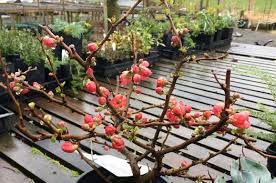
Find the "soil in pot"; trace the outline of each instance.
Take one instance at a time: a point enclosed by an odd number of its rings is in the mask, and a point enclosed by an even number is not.
[[[267,167],[273,177],[276,177],[276,159],[268,158],[267,161]],[[268,150],[266,150],[268,154],[275,156],[276,156],[276,143],[272,143],[267,149]]]
[[[76,183],[89,183],[91,182],[96,183],[100,183],[104,182],[98,174],[94,171],[89,171],[91,172],[83,173],[77,181]],[[103,168],[99,168],[99,169],[103,175],[104,175],[113,183],[135,183],[135,182],[134,178],[130,177],[126,177],[122,178],[117,177]],[[160,177],[154,182],[151,183],[168,183],[165,178],[161,177]]]

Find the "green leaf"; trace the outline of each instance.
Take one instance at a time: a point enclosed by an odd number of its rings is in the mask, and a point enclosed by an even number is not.
[[[51,142],[54,143],[56,142],[56,136],[52,136],[51,138]]]
[[[128,124],[127,123],[123,123],[122,128],[123,126],[123,129],[129,130],[130,128]]]
[[[246,157],[242,157],[238,160],[233,162],[231,166],[231,175],[233,183],[270,183],[272,182],[270,173],[265,166],[260,164],[256,162],[245,158]]]
[[[225,179],[223,179],[225,178],[220,176],[216,178],[215,183],[226,183]]]
[[[59,86],[55,88],[56,93],[61,93],[61,88]]]

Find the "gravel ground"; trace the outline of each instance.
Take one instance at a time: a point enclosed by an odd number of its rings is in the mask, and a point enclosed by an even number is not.
[[[273,42],[268,44],[267,46],[269,46],[276,47],[276,31],[272,32],[257,31],[253,31],[249,29],[236,29],[234,32],[235,35],[235,32],[241,33],[244,36],[240,37],[237,37],[233,36],[233,42],[243,43],[250,44],[255,44],[255,42],[259,42],[263,44],[269,40],[273,40]]]

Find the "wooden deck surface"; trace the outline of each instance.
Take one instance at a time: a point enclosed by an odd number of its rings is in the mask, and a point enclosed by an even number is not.
[[[276,58],[276,48],[267,47],[263,47],[234,43],[228,58],[222,61],[203,61],[198,64],[188,64],[183,67],[184,77],[180,78],[173,94],[176,98],[184,100],[185,104],[191,104],[193,109],[210,108],[210,106],[224,100],[223,92],[219,87],[212,75],[212,70],[215,71],[220,79],[224,79],[226,69],[238,65],[246,65],[257,66],[275,74],[276,68],[276,63],[273,58]],[[0,137],[0,153],[1,157],[15,166],[22,172],[27,175],[32,179],[39,182],[74,182],[77,178],[71,176],[70,172],[64,170],[58,167],[50,161],[32,153],[32,147],[39,149],[50,157],[73,170],[81,172],[90,170],[90,167],[80,160],[77,154],[70,154],[62,153],[58,142],[52,144],[50,140],[46,140],[34,143],[14,129],[13,136],[5,134]],[[248,108],[258,110],[256,103],[257,101],[272,109],[276,106],[265,84],[256,77],[244,75],[234,70],[232,75],[231,86],[231,91],[241,93],[243,100],[239,101],[236,106],[240,108]],[[228,180],[229,176],[231,162],[242,155],[242,148],[245,155],[266,165],[266,160],[258,154],[245,147],[241,140],[236,144],[231,146],[231,151],[226,152],[208,161],[207,165],[199,165],[189,170],[192,175],[200,175],[209,173],[214,177],[218,175],[224,175]],[[178,167],[183,159],[187,160],[188,162],[208,156],[208,153],[216,152],[223,148],[233,136],[229,134],[222,137],[210,137],[177,152],[166,155],[164,159],[164,165],[166,168],[173,167]],[[160,104],[165,97],[157,95],[154,91],[155,84],[154,81],[158,76],[168,76],[177,61],[165,59],[162,59],[152,68],[153,74],[149,80],[142,83],[142,94],[133,94],[131,98],[131,107],[135,109],[152,104]],[[80,126],[83,121],[83,117],[64,108],[54,103],[50,103],[44,98],[36,98],[35,101],[38,107],[53,115],[54,120],[63,120],[67,122],[71,132],[75,134],[81,132]],[[94,110],[97,105],[97,96],[82,91],[74,98],[68,98],[68,100],[81,108],[86,112],[90,114],[95,114]],[[166,145],[170,146],[178,144],[191,136],[193,129],[181,126],[179,129],[173,129],[171,134],[168,139]],[[147,141],[153,138],[154,132],[154,128],[148,128],[139,131],[139,140],[143,141]],[[26,113],[25,118],[26,122],[33,131],[40,129],[39,120],[29,116]],[[268,127],[255,118],[251,118],[253,128],[259,131],[272,132]],[[94,152],[100,154],[111,154],[122,157],[117,151],[113,150],[106,152],[103,150],[102,146],[94,144]],[[148,110],[143,114],[151,118],[160,115],[162,108],[155,109]],[[126,141],[128,148],[138,154],[143,153],[144,150]],[[168,177],[173,183],[192,182],[192,180]],[[108,84],[105,78],[99,78],[102,84],[110,88],[114,88],[114,81]],[[270,143],[258,139],[257,145],[265,149]],[[90,145],[88,141],[82,141],[82,148],[89,153]],[[162,130],[161,137],[158,142],[160,146],[165,135]],[[152,165],[151,159],[147,159],[142,163]],[[100,126],[99,131],[104,130]],[[8,106],[13,109],[12,105]]]

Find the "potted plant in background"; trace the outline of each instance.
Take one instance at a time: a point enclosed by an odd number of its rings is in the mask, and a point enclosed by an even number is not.
[[[62,37],[64,42],[69,45],[73,44],[75,48],[78,53],[79,53],[81,57],[83,52],[82,44],[83,46],[83,37],[88,37],[85,35],[91,33],[91,26],[89,23],[82,21],[69,23],[60,19],[55,19],[54,23],[50,26],[51,30],[56,34]],[[57,70],[59,77],[64,79],[67,80],[71,79],[71,67],[66,60],[67,58],[67,54],[65,50],[60,46],[57,46],[54,50],[55,56],[61,61]]]
[[[227,45],[228,45],[231,43],[232,39],[233,28],[235,24],[235,22],[232,16],[228,12],[224,14],[220,13],[219,14],[216,18],[215,21],[215,25],[217,30],[215,36],[215,41],[217,45],[216,47]]]
[[[50,25],[49,26],[54,33],[62,37],[64,42],[69,45],[72,44],[75,46],[76,51],[80,54],[82,54],[82,39],[84,34],[89,33],[91,29],[91,25],[88,23],[83,21],[77,22],[68,23],[68,22],[62,20],[57,18],[58,19],[55,19],[54,23]],[[59,47],[55,48],[56,52],[56,56],[61,60],[62,56],[62,48],[58,46]]]
[[[37,69],[29,72],[26,76],[28,81],[32,83],[33,81],[37,81],[44,84],[45,76],[44,61],[46,57],[45,56],[41,48],[39,40],[33,36],[31,32],[27,31],[9,30],[0,30],[0,48],[4,57],[6,58],[7,62],[10,62],[13,66],[10,67],[13,72],[18,70],[18,69],[22,70],[26,70],[30,66],[36,67]]]
[[[153,50],[154,46],[159,44],[160,37],[159,33],[161,28],[158,26],[153,27],[153,23],[149,20],[145,20],[147,17],[143,17],[136,19],[121,30],[115,32],[110,36],[109,40],[104,43],[102,48],[97,52],[96,57],[97,62],[94,68],[96,74],[109,77],[114,76],[120,73],[131,66],[133,62],[133,50],[131,49],[132,45],[133,38],[135,37],[137,46],[138,59],[146,59],[151,65],[158,60],[159,56],[157,50]],[[89,52],[94,52],[97,48],[97,44],[93,43],[89,43],[87,48]],[[151,25],[147,27],[146,25]]]

